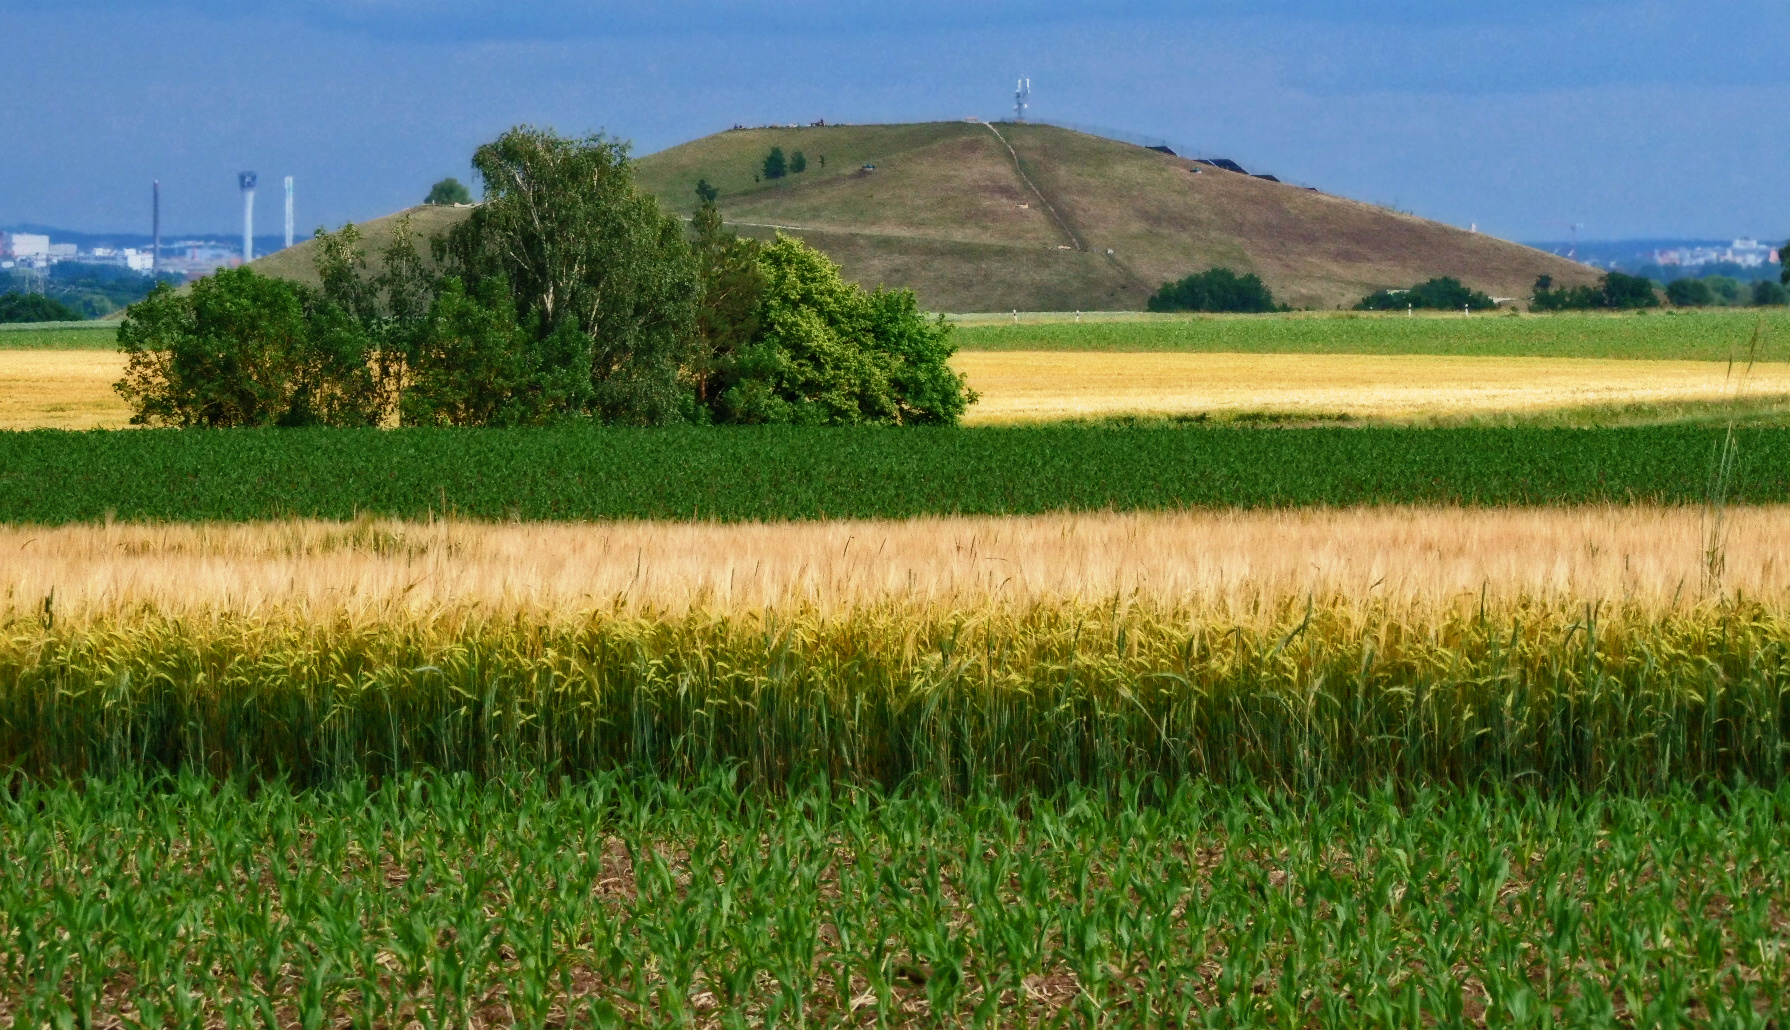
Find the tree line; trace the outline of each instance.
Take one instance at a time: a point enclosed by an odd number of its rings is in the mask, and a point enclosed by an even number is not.
[[[472,163],[485,195],[466,220],[438,238],[418,241],[404,222],[373,263],[355,226],[317,235],[318,288],[263,276],[247,267],[216,273],[181,293],[163,286],[131,308],[118,334],[128,370],[115,389],[132,405],[134,424],[203,427],[329,425],[529,426],[575,421],[613,424],[954,424],[975,396],[948,366],[950,325],[921,313],[911,290],[861,290],[822,254],[782,234],[768,244],[728,233],[708,194],[688,228],[636,184],[626,144],[600,136],[572,139],[520,126],[477,150]]]

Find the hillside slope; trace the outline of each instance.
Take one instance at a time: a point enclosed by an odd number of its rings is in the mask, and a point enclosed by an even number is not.
[[[724,132],[637,159],[639,180],[671,210],[687,215],[696,207],[695,183],[703,178],[720,190],[719,206],[728,222],[743,233],[767,237],[780,230],[802,237],[840,263],[849,277],[864,284],[912,287],[928,309],[946,311],[1139,309],[1160,283],[1217,265],[1259,274],[1285,303],[1308,308],[1347,307],[1371,291],[1449,274],[1496,297],[1527,297],[1538,274],[1569,284],[1593,281],[1596,271],[1540,251],[1339,197],[1223,170],[1120,142],[1044,125],[942,122],[895,125],[747,129]],[[773,181],[761,179],[762,160],[772,146],[807,157],[807,171]],[[308,244],[257,262],[275,275],[311,276]],[[465,215],[463,208],[407,211],[421,233],[438,232]],[[387,237],[390,218],[363,226],[375,243]]]

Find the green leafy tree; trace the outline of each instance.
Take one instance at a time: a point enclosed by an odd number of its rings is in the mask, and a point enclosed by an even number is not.
[[[555,383],[568,368],[588,369],[589,391],[552,393],[566,404],[560,415],[586,414],[612,424],[654,424],[680,419],[685,395],[679,372],[694,337],[698,282],[695,260],[679,220],[665,215],[654,198],[637,187],[625,143],[598,136],[570,140],[531,127],[517,127],[473,156],[487,199],[438,246],[438,256],[476,298],[485,280],[502,279],[512,292],[517,320],[538,352],[537,372]],[[582,337],[578,347],[569,346],[568,324]]]
[[[472,197],[468,188],[453,177],[448,177],[434,184],[425,199],[425,204],[447,206],[472,203]]]
[[[1787,241],[1778,251],[1781,268],[1780,277],[1780,284],[1790,285],[1790,241]]]
[[[715,376],[756,339],[759,329],[758,311],[765,282],[759,266],[761,243],[729,232],[713,202],[705,197],[691,222],[692,242],[702,286],[702,300],[696,318],[696,344],[686,361],[685,372],[693,391],[699,420],[707,420],[715,395]]]
[[[1382,290],[1368,296],[1355,306],[1357,310],[1405,310],[1409,308],[1425,310],[1489,310],[1497,308],[1496,302],[1487,294],[1472,290],[1453,277],[1441,277],[1432,279],[1402,291]]]
[[[1597,286],[1585,285],[1555,288],[1550,277],[1545,275],[1538,277],[1531,298],[1531,309],[1537,311],[1650,308],[1658,306],[1659,300],[1651,280],[1612,271],[1606,274]]]
[[[1700,279],[1686,278],[1673,281],[1667,285],[1665,291],[1667,299],[1673,305],[1683,307],[1696,307],[1707,306],[1715,302],[1715,296],[1709,284]]]
[[[807,159],[802,151],[798,150],[792,153],[789,162],[789,171],[794,174],[799,174],[805,172],[807,165]]]
[[[775,241],[758,249],[758,266],[764,282],[757,312],[759,329],[752,341],[719,362],[714,376],[712,412],[715,422],[835,425],[886,422],[902,424],[953,424],[976,396],[949,367],[951,328],[942,318],[927,320],[910,291],[867,292],[843,279],[836,264],[797,239],[779,234]]]
[[[316,294],[299,285],[262,276],[245,266],[201,279],[185,294],[161,284],[146,299],[130,307],[118,333],[119,348],[128,358],[124,377],[114,388],[133,407],[132,424],[214,428],[247,426],[376,425],[382,416],[377,390],[368,372],[364,338],[319,306]]]
[[[1177,311],[1259,313],[1285,309],[1276,305],[1268,288],[1257,275],[1252,273],[1240,276],[1230,269],[1219,267],[1191,275],[1177,282],[1166,283],[1147,301],[1147,310],[1154,312],[1172,312]]]
[[[1790,290],[1780,283],[1772,280],[1760,280],[1752,285],[1751,301],[1754,306],[1779,306],[1790,303]]]
[[[763,177],[768,180],[776,180],[785,176],[788,169],[786,159],[781,147],[774,146],[764,160],[762,166]]]
[[[699,203],[713,205],[719,197],[719,190],[708,182],[705,178],[701,178],[696,185],[695,191],[699,199]]]
[[[83,320],[83,314],[59,301],[41,294],[13,291],[0,294],[0,323],[21,323]]]
[[[544,341],[536,341],[517,321],[514,299],[502,277],[485,279],[470,294],[458,278],[446,277],[411,350],[409,381],[401,399],[401,418],[405,425],[470,426],[516,426],[545,424],[563,418],[566,412],[582,410],[591,386],[588,364],[590,347],[573,322],[567,321]]]

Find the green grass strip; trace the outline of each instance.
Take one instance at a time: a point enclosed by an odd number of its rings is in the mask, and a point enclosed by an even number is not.
[[[101,520],[253,520],[296,515],[343,519],[369,514],[418,518],[444,513],[491,519],[558,520],[640,518],[736,521],[1073,511],[1407,503],[1522,505],[1703,502],[1721,429],[1671,426],[1606,429],[1470,428],[1118,428],[1051,426],[973,430],[805,429],[313,430],[0,433],[0,522],[48,524]],[[1790,430],[1765,428],[1740,432],[1738,473],[1728,499],[1737,502],[1790,502]]]
[[[1766,348],[1758,360],[1790,360],[1790,308],[1633,314],[1487,315],[1468,317],[1457,315],[1274,315],[1163,317],[1075,322],[1060,315],[1022,317],[1021,324],[975,323],[958,326],[951,339],[963,350],[1014,351],[1210,352],[1539,357],[1676,360],[1745,361],[1755,328],[1764,325]]]

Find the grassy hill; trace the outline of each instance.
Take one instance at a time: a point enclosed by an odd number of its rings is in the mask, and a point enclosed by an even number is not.
[[[740,232],[767,237],[780,230],[802,237],[834,257],[857,282],[913,287],[926,307],[945,311],[1138,309],[1160,283],[1217,265],[1259,274],[1282,300],[1302,308],[1346,307],[1374,289],[1406,286],[1437,275],[1452,275],[1497,297],[1525,297],[1540,273],[1565,283],[1590,282],[1597,274],[1587,267],[1519,245],[1315,191],[1216,169],[1125,143],[1045,125],[942,122],[896,125],[747,129],[720,133],[638,159],[639,180],[671,209],[687,215],[696,205],[694,186],[700,178],[719,188],[722,213]],[[808,170],[773,181],[760,178],[761,162],[772,146],[805,153]],[[308,245],[259,261],[271,274],[310,276]],[[463,216],[463,210],[423,208],[408,212],[423,233],[436,232]],[[364,227],[376,245],[390,230],[384,218]]]

